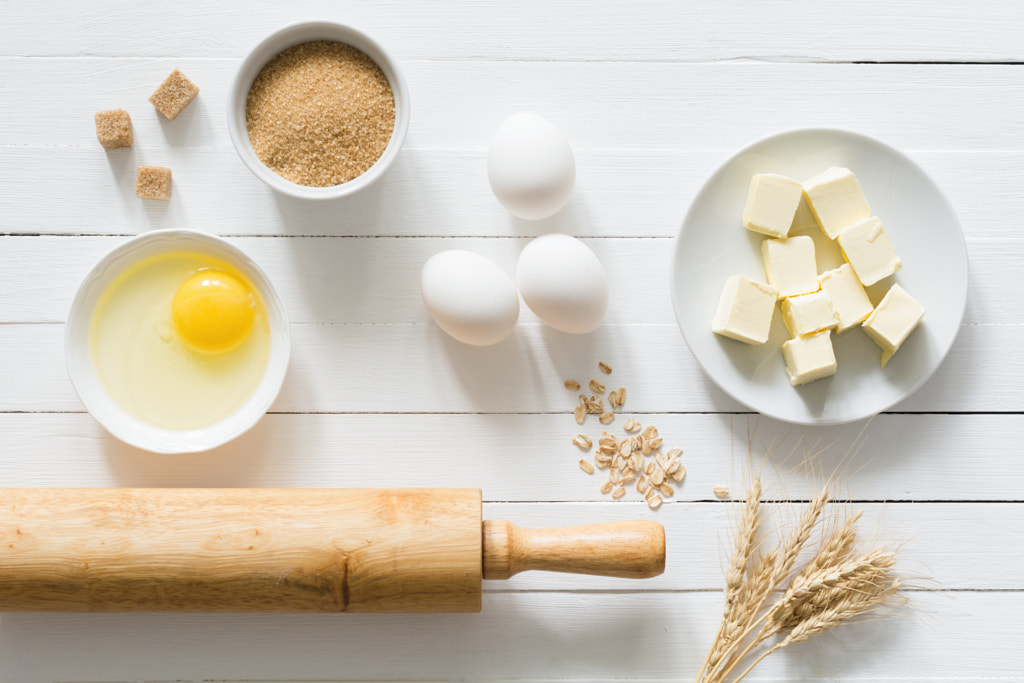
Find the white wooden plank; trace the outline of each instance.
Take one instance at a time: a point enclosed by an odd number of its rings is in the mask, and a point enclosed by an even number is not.
[[[900,65],[728,63],[716,64],[662,63],[406,61],[402,65],[409,82],[414,112],[406,145],[411,148],[484,149],[498,124],[512,112],[535,109],[563,128],[570,141],[581,149],[594,148],[679,150],[735,148],[780,129],[808,126],[847,128],[880,138],[902,149],[1024,151],[1024,128],[1016,105],[1024,96],[1024,85],[1015,66],[991,65]],[[132,112],[137,144],[231,148],[225,124],[225,97],[237,63],[233,60],[188,59],[10,58],[0,58],[5,101],[19,104],[0,110],[0,145],[80,145],[96,147],[93,112],[122,106]],[[194,102],[173,122],[160,117],[146,99],[173,68],[181,68],[202,90]],[[985,112],[985,127],[977,126],[979,111]]]
[[[133,234],[152,228],[193,227],[221,234],[324,235],[482,235],[527,236],[555,230],[581,236],[675,236],[693,197],[713,171],[733,150],[577,150],[578,181],[567,208],[550,219],[536,222],[515,219],[494,200],[487,182],[485,150],[477,140],[478,149],[405,149],[382,180],[354,197],[334,202],[310,202],[279,196],[249,173],[231,150],[205,148],[190,144],[167,146],[159,139],[128,149],[105,152],[89,137],[81,138],[77,147],[0,146],[0,186],[6,188],[6,212],[0,219],[0,233]],[[909,152],[926,169],[949,196],[969,238],[1007,237],[1021,234],[1007,214],[1024,212],[1017,173],[1024,162],[1024,154],[1015,152]],[[169,204],[141,201],[134,196],[135,168],[143,163],[172,167],[175,187]],[[54,201],[53,187],[60,187],[60,201]]]
[[[282,298],[292,323],[427,323],[431,320],[422,303],[419,284],[422,265],[434,254],[446,249],[468,249],[492,258],[513,278],[517,257],[529,238],[488,239],[484,238],[232,238],[232,242],[262,265]],[[0,322],[64,322],[79,283],[103,254],[126,241],[119,237],[0,237]],[[670,324],[674,320],[668,283],[674,240],[658,239],[585,239],[602,261],[608,274],[611,295],[607,322],[611,324]],[[1024,325],[1024,301],[1008,283],[1017,279],[1024,254],[1024,239],[973,240],[968,244],[973,264],[965,324]],[[540,322],[525,304],[521,307],[520,322],[526,325]],[[904,262],[911,263],[913,255],[904,255]]]
[[[585,475],[577,466],[583,454],[569,441],[580,430],[596,439],[605,427],[593,424],[582,431],[568,413],[524,415],[469,415],[437,414],[269,415],[239,440],[208,453],[170,457],[145,453],[120,443],[86,414],[0,414],[0,481],[4,486],[171,487],[403,487],[480,487],[487,501],[609,501],[598,491],[603,475]],[[711,492],[718,485],[742,492],[745,468],[762,463],[767,498],[810,498],[827,475],[837,471],[855,500],[882,501],[1024,500],[1024,463],[1018,455],[1024,434],[1024,415],[881,415],[869,424],[860,448],[850,452],[864,425],[823,429],[799,429],[752,415],[683,415],[643,414],[638,419],[658,427],[667,447],[681,447],[687,474],[673,501],[716,500]],[[622,504],[642,500],[631,488]],[[820,454],[811,444],[835,444]],[[805,458],[813,455],[811,469],[802,466]],[[748,430],[756,437],[751,449]]]
[[[232,4],[185,2],[163,5],[124,0],[104,3],[102,11],[76,2],[48,3],[48,13],[31,13],[29,4],[10,3],[8,20],[0,28],[0,44],[5,55],[211,56],[238,58],[265,35],[283,25],[305,19],[330,19],[351,24],[374,35],[401,59],[626,60],[776,59],[780,60],[1019,61],[1024,57],[1019,40],[1020,8],[1015,4],[989,0],[965,6],[953,3],[913,2],[713,2],[672,3],[653,0],[592,3],[529,0],[512,3],[450,1],[430,3],[429,10],[394,1],[366,3],[304,2],[298,7],[266,0],[247,3],[244,15]]]
[[[46,681],[166,681],[170,680],[275,681],[446,680],[500,681],[519,680],[691,680],[711,642],[720,617],[721,599],[718,593],[485,594],[482,614],[468,615],[87,615],[3,614],[0,618],[0,678],[11,683],[42,683]],[[753,680],[878,680],[1021,679],[1024,659],[1018,636],[1024,626],[1024,594],[1016,591],[914,595],[927,616],[881,620],[847,626],[766,658]]]
[[[538,412],[570,410],[571,404],[561,383],[567,377],[587,374],[598,360],[605,360],[622,369],[621,381],[629,390],[629,409],[641,412],[743,411],[743,407],[715,387],[695,362],[675,325],[605,325],[583,338],[560,333],[541,325],[520,325],[508,339],[492,347],[470,347],[456,342],[432,325],[321,325],[292,326],[293,350],[289,374],[273,410],[292,412]],[[966,325],[962,329],[942,367],[919,391],[893,409],[899,411],[1024,411],[1024,395],[1020,390],[1024,361],[1018,350],[1024,346],[1024,325]],[[0,324],[0,411],[81,411],[64,369],[62,325]]]

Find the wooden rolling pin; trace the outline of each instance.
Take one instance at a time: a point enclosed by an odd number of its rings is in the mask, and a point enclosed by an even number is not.
[[[481,491],[467,489],[0,489],[0,611],[125,612],[473,612],[481,610],[482,579],[503,579],[530,569],[635,578],[655,577],[665,569],[665,537],[662,525],[640,520],[538,530],[523,529],[504,521],[482,521]]]

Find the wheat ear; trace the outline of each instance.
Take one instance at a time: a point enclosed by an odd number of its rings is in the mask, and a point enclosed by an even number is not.
[[[723,653],[719,645],[728,643],[727,630],[732,622],[748,568],[749,562],[754,549],[757,532],[761,525],[760,500],[762,489],[760,478],[755,475],[746,492],[747,497],[734,548],[726,573],[725,605],[722,623],[697,677],[698,682],[709,667],[713,670]]]

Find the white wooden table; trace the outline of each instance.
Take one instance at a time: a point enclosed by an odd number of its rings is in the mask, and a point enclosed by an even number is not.
[[[691,680],[720,618],[721,548],[731,509],[711,494],[716,485],[740,486],[750,428],[763,440],[798,432],[753,415],[715,388],[692,359],[672,319],[667,282],[671,242],[691,198],[716,165],[738,146],[780,129],[805,126],[842,127],[877,137],[909,153],[946,190],[963,223],[970,253],[971,287],[964,326],[947,361],[921,391],[869,425],[861,452],[845,466],[849,494],[866,513],[865,522],[909,539],[904,553],[937,582],[911,596],[920,610],[909,618],[850,627],[771,657],[756,673],[761,680],[1023,679],[1024,614],[1024,359],[1024,194],[1021,190],[1024,137],[1024,9],[1011,2],[674,3],[662,2],[273,2],[2,2],[0,11],[0,484],[7,486],[469,486],[483,488],[487,516],[540,526],[647,516],[667,525],[667,573],[646,582],[535,574],[486,585],[482,614],[442,616],[0,615],[0,682],[99,681]],[[138,452],[114,440],[84,412],[65,375],[61,323],[78,282],[101,255],[134,234],[163,227],[190,227],[225,235],[263,264],[287,304],[293,324],[293,364],[273,413],[239,441],[209,454],[169,457]],[[344,21],[368,31],[399,57],[412,90],[414,114],[406,146],[385,180],[352,200],[314,205],[276,195],[246,171],[228,142],[224,108],[229,79],[246,49],[285,23],[316,17]],[[510,272],[527,238],[553,229],[580,236],[602,257],[611,279],[612,300],[606,325],[584,338],[545,329],[526,309],[513,338],[491,349],[468,348],[449,340],[431,323],[420,302],[417,279],[422,262],[441,249],[461,246],[491,256]],[[639,500],[612,502],[578,468],[565,377],[592,377],[598,359],[614,365],[613,381],[629,387],[628,407],[684,451],[689,475],[674,501],[653,513]],[[577,153],[578,183],[568,208],[547,222],[527,223],[510,218],[488,191],[484,160],[488,138],[504,116],[533,109],[563,127]],[[173,123],[159,118],[146,97],[176,67],[201,86],[199,98]],[[94,140],[93,112],[122,106],[132,112],[135,147],[107,153]],[[134,169],[142,163],[172,167],[175,195],[167,205],[133,197]],[[776,497],[806,498],[811,479],[799,471],[769,476]],[[806,432],[807,439],[852,442],[862,425]],[[816,463],[830,473],[846,449],[837,445]]]

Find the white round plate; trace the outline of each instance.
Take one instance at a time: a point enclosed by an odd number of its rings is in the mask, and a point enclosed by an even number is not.
[[[968,275],[966,246],[958,218],[943,193],[924,171],[898,150],[866,136],[839,130],[811,129],[780,133],[754,143],[729,158],[707,181],[691,205],[675,243],[670,289],[677,322],[692,353],[715,383],[738,401],[768,416],[796,424],[840,424],[869,417],[896,404],[919,388],[940,365],[957,335],[965,310]],[[780,348],[789,337],[777,306],[769,341],[766,345],[753,346],[711,333],[711,324],[725,280],[738,272],[765,282],[760,243],[766,237],[744,229],[741,219],[750,180],[754,173],[776,173],[804,180],[832,166],[847,167],[855,173],[875,215],[881,219],[904,267],[896,274],[866,289],[875,305],[895,281],[926,307],[925,318],[883,370],[880,366],[881,350],[858,326],[833,339],[838,368],[835,375],[796,388],[789,384]],[[826,238],[803,203],[790,234],[810,234],[815,242],[819,273],[843,264],[839,246]]]

